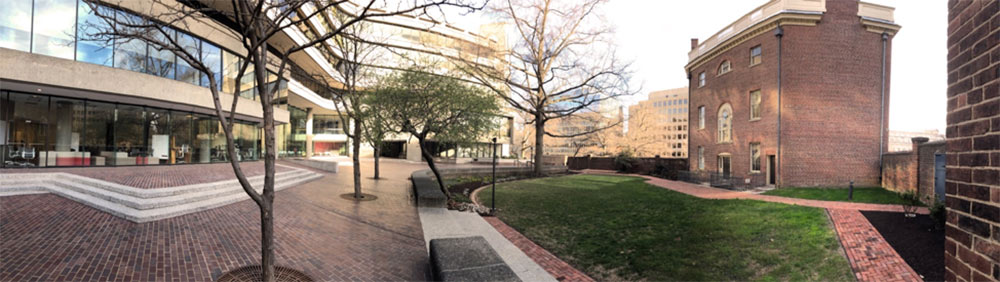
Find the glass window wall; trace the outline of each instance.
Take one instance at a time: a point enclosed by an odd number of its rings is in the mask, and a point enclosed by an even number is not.
[[[32,0],[5,0],[0,11],[0,47],[28,52],[30,50],[32,21]]]
[[[85,102],[81,100],[52,97],[50,103],[49,115],[52,123],[48,128],[48,134],[51,140],[45,151],[39,153],[40,162],[44,162],[44,166],[84,166],[89,165],[90,161],[89,153],[83,153],[80,144],[83,133],[85,118]]]
[[[169,164],[170,154],[170,140],[171,132],[170,127],[169,112],[166,110],[146,108],[146,124],[144,130],[145,138],[148,149],[148,158],[144,164],[151,165]]]
[[[48,137],[49,118],[48,109],[49,96],[15,93],[10,93],[5,108],[6,113],[0,113],[8,117],[7,125],[8,129],[7,139],[8,157],[3,166],[8,167],[32,167],[43,166],[47,164],[39,158],[40,153],[45,150],[49,142]]]
[[[213,155],[212,148],[212,139],[214,135],[218,130],[218,121],[213,117],[205,115],[194,115],[193,121],[194,129],[194,147],[192,159],[192,163],[210,163]]]
[[[171,111],[170,116],[169,126],[170,138],[170,148],[169,164],[176,164],[192,163],[194,159],[193,156],[194,141],[192,134],[194,129],[193,124],[193,116],[191,113]]]
[[[76,0],[35,0],[34,4],[33,47],[32,52],[34,53],[68,59],[74,59],[76,31],[75,27],[76,21]]]
[[[88,4],[81,1],[78,5],[78,19],[77,32],[78,40],[76,52],[76,60],[96,64],[108,66],[112,66],[113,55],[113,47],[105,41],[97,40],[95,34],[101,31],[110,29],[109,24],[95,15]],[[105,14],[110,14],[110,11],[101,11]],[[102,7],[98,9],[108,9]]]
[[[222,71],[222,58],[221,49],[218,47],[206,42],[202,42],[201,51],[201,60],[204,65],[209,68],[214,75],[217,84],[221,83]],[[206,73],[201,75],[201,86],[205,87],[209,87],[209,79]]]
[[[83,150],[91,155],[91,166],[102,166],[113,165],[114,157],[114,124],[115,104],[87,101],[85,118],[86,122],[83,146]]]
[[[116,110],[115,121],[115,154],[111,157],[111,161],[114,165],[119,166],[141,165],[146,163],[148,150],[144,136],[146,135],[144,126],[146,117],[143,108],[138,106],[122,105],[118,105]]]
[[[199,84],[200,72],[192,67],[186,61],[180,60],[177,64],[177,80],[197,85]],[[177,38],[179,45],[181,45],[186,52],[193,55],[200,54],[200,40],[197,39],[189,35],[182,33],[178,33]]]
[[[174,79],[176,55],[171,51],[165,50],[157,50],[155,45],[149,44],[147,52],[148,53],[146,73],[166,78]],[[173,37],[176,32],[170,29],[165,29],[166,34],[159,32],[153,34],[157,41],[166,42],[168,36]]]
[[[145,60],[146,58],[147,44],[141,40],[135,39],[130,40],[116,40],[114,46],[114,67],[143,73],[146,69]],[[132,23],[142,23],[142,18],[120,11],[116,13],[117,20]]]
[[[240,59],[238,56],[227,51],[223,52],[223,73],[224,75],[222,83],[222,91],[229,94],[235,93],[236,82],[239,69],[240,65]]]

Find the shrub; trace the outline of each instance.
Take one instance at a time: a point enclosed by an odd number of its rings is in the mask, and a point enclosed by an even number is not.
[[[899,195],[905,202],[903,205],[904,209],[904,213],[905,213],[907,217],[911,217],[915,216],[915,212],[917,208],[923,204],[920,200],[919,195],[912,191],[907,191]]]
[[[930,215],[932,219],[933,219],[935,223],[935,227],[939,230],[944,228],[946,220],[946,210],[943,203],[935,200],[933,204],[930,208]]]
[[[637,169],[639,160],[633,155],[631,151],[627,150],[624,150],[615,157],[614,161],[615,165],[615,169],[619,172],[627,172],[625,173],[633,172]]]

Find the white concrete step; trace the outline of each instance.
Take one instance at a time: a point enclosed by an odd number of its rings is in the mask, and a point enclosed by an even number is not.
[[[66,173],[25,173],[0,175],[0,196],[28,194],[50,192],[126,219],[136,222],[145,222],[167,218],[209,209],[249,199],[237,179],[210,183],[155,189],[141,189]],[[305,169],[291,168],[293,169],[275,174],[275,191],[291,187],[323,177],[322,175]],[[247,178],[258,193],[262,190],[264,179],[263,175]]]

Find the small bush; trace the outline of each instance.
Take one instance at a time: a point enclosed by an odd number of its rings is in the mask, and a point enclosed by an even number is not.
[[[945,225],[946,219],[946,210],[943,203],[940,201],[934,201],[933,205],[930,208],[930,216],[934,221],[937,229],[943,229]]]
[[[619,172],[629,173],[633,172],[637,169],[639,161],[632,153],[631,151],[626,150],[621,152],[615,157],[614,161],[615,165],[615,169]]]

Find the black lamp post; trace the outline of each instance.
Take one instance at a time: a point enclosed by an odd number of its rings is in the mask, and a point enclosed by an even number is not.
[[[492,186],[491,209],[491,214],[495,215],[495,192],[496,176],[497,156],[496,151],[497,139],[495,136],[492,140],[493,157],[492,160]]]

